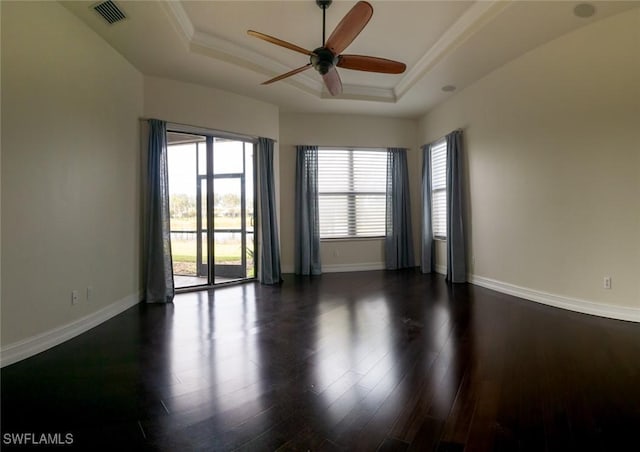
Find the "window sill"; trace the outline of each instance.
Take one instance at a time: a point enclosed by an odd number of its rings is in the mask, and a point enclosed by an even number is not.
[[[322,238],[321,237],[320,242],[332,242],[353,241],[380,241],[385,239],[385,237],[383,236],[377,236],[375,237],[351,237],[329,238]]]

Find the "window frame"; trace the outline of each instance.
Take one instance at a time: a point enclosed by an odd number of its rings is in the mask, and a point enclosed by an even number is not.
[[[431,182],[431,211],[430,213],[432,221],[432,237],[434,240],[447,241],[447,226],[448,217],[447,206],[448,202],[447,195],[447,187],[448,183],[447,174],[447,166],[448,148],[446,138],[442,138],[432,143],[429,147],[430,170],[431,174],[430,180]],[[434,219],[435,218],[434,211],[434,198],[436,193],[444,195],[445,209],[444,207],[445,226],[443,234],[437,234],[436,231]],[[436,149],[444,153],[444,158],[445,162],[443,171],[445,181],[444,186],[434,188],[435,179],[434,174],[434,167],[433,162],[434,152]]]
[[[320,241],[329,241],[378,240],[385,238],[386,230],[382,230],[380,234],[370,235],[358,235],[357,228],[357,200],[358,196],[373,196],[382,198],[385,203],[385,208],[382,213],[381,223],[386,226],[386,217],[387,177],[387,149],[380,147],[324,146],[318,146],[318,159],[320,160],[320,154],[324,151],[342,151],[347,152],[349,156],[348,161],[348,187],[351,189],[347,191],[340,191],[322,192],[318,182],[318,199],[320,203],[321,197],[329,197],[333,196],[346,197],[347,201],[347,235],[341,236],[323,236],[321,227],[320,229]],[[354,153],[359,151],[372,152],[380,153],[384,155],[385,167],[385,175],[383,183],[384,191],[358,191],[354,189],[355,182],[354,181]],[[322,222],[320,211],[318,211],[319,222]],[[348,212],[354,212],[354,216],[350,217]],[[318,172],[320,172],[320,161],[318,163]]]

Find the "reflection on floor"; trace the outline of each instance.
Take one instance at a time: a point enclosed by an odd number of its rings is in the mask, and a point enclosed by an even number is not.
[[[202,277],[179,275],[174,275],[174,284],[176,289],[192,287],[196,286],[207,285],[208,282],[206,277]],[[238,281],[242,278],[235,278],[215,277],[215,284],[219,284],[229,282]]]
[[[176,295],[173,304],[140,304],[79,336],[31,358],[0,369],[2,451],[10,449],[9,440],[30,434],[33,441],[45,434],[74,439],[59,449],[86,451],[251,451],[628,451],[637,443],[640,413],[640,325],[561,310],[467,284],[447,284],[442,276],[410,270],[337,273],[299,277],[285,275],[282,284],[270,286],[253,282]]]

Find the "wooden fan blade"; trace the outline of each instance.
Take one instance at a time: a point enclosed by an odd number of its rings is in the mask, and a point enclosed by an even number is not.
[[[271,43],[309,56],[315,55],[310,51],[296,45],[282,40],[269,35],[252,30],[248,30],[247,33],[248,35],[253,36]]]
[[[323,79],[328,90],[333,97],[342,93],[342,83],[340,79],[339,75],[335,67],[336,66],[332,66],[327,73],[323,75]]]
[[[400,62],[387,59],[369,56],[355,55],[340,55],[337,66],[342,68],[356,70],[381,73],[396,74],[403,73],[406,69],[406,65]]]
[[[373,9],[371,5],[365,1],[359,1],[344,17],[334,30],[326,42],[325,47],[332,51],[336,55],[340,54],[356,38],[372,17]]]
[[[293,70],[266,81],[262,83],[262,85],[266,85],[283,79],[292,76],[301,72],[311,67],[310,63],[306,65]]]

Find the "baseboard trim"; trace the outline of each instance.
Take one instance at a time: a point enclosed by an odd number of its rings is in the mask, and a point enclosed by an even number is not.
[[[322,273],[356,272],[363,271],[385,270],[385,262],[370,262],[368,263],[340,264],[326,265],[322,265]],[[282,273],[287,274],[291,274],[295,273],[293,266],[282,266]]]
[[[95,327],[130,308],[134,306],[140,302],[140,297],[137,293],[128,296],[97,311],[70,323],[20,341],[3,346],[0,350],[0,367],[4,367],[35,355],[51,348],[77,336]]]
[[[356,272],[363,271],[384,270],[386,268],[384,262],[372,262],[368,263],[344,264],[322,265],[322,273]]]
[[[640,309],[628,307],[608,305],[580,299],[562,296],[527,288],[507,283],[484,277],[469,274],[467,279],[469,283],[510,295],[547,305],[581,313],[619,320],[635,322],[640,322]]]

